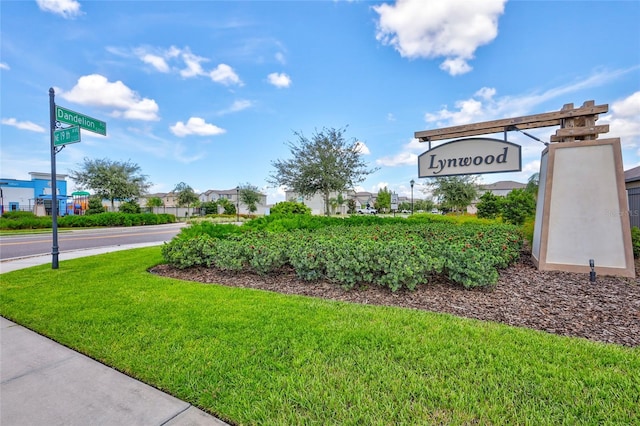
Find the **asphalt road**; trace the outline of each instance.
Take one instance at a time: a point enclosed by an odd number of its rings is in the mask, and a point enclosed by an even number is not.
[[[75,230],[59,229],[58,234],[58,240],[59,252],[93,248],[154,242],[170,241],[180,230],[185,225],[182,223],[150,226],[127,227],[92,229],[79,229]],[[53,244],[51,230],[47,233],[20,235],[0,236],[0,260],[47,254],[51,253]]]

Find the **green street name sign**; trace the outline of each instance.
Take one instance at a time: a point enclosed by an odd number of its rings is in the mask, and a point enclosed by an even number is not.
[[[60,122],[78,126],[83,129],[106,136],[106,123],[102,121],[98,120],[56,105],[55,112],[56,120]]]
[[[68,144],[80,142],[81,141],[80,130],[79,126],[73,126],[68,128],[62,129],[58,129],[54,131],[54,146],[60,146]]]

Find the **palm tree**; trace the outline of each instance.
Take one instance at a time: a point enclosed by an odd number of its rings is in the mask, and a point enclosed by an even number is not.
[[[335,214],[335,210],[339,207],[343,206],[346,200],[343,196],[341,192],[336,196],[338,197],[331,198],[330,197],[329,202],[332,212],[332,214]]]

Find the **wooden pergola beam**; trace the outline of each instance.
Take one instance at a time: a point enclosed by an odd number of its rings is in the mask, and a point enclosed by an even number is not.
[[[515,126],[520,130],[547,127],[563,124],[563,120],[568,119],[574,119],[578,117],[591,116],[608,112],[608,105],[590,105],[588,100],[584,105],[589,105],[577,108],[565,109],[560,111],[491,121],[451,127],[415,132],[414,136],[421,142],[434,141],[502,132],[506,130],[511,126]]]
[[[583,127],[565,128],[556,130],[556,134],[551,136],[551,142],[558,142],[562,141],[567,137],[574,137],[578,138],[588,136],[592,136],[592,139],[597,139],[597,135],[603,133],[609,133],[609,125],[599,125],[597,126]]]

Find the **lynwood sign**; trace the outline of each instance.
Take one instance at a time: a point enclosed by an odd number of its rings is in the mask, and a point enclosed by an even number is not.
[[[485,138],[465,138],[442,144],[421,154],[418,158],[418,169],[419,177],[435,177],[459,175],[495,173],[521,171],[521,146],[497,139]]]

